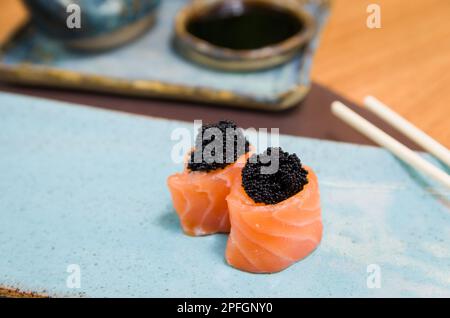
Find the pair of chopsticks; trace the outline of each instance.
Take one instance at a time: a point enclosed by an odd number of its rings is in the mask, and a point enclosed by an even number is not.
[[[331,104],[331,109],[333,114],[376,143],[392,152],[396,156],[417,170],[450,188],[450,176],[445,172],[424,159],[416,153],[380,129],[339,101],[336,101]],[[416,143],[431,154],[439,159],[448,166],[450,166],[450,151],[445,147],[434,139],[392,110],[388,106],[371,96],[367,96],[364,101],[366,108]]]

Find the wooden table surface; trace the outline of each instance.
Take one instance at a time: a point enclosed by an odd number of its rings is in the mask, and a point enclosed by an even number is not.
[[[361,104],[364,96],[370,94],[376,96],[438,140],[450,148],[450,0],[335,0],[330,20],[323,34],[320,47],[315,58],[312,77],[315,81],[331,88],[354,102]],[[19,0],[1,0],[0,5],[0,43],[5,40],[17,25],[24,22],[27,16]],[[365,11],[370,3],[380,4],[381,10],[381,29],[369,29],[366,25],[366,20],[369,14]]]
[[[333,89],[351,100],[361,104],[365,95],[372,94],[383,101],[409,120],[450,148],[450,0],[335,0],[332,14],[323,36],[313,67],[313,79],[318,82]],[[378,3],[381,8],[381,29],[369,29],[366,25],[367,15],[366,10],[368,3]]]

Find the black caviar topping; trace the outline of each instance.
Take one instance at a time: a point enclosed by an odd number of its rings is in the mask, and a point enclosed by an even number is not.
[[[207,172],[224,168],[230,164],[236,162],[239,157],[249,151],[249,142],[245,137],[241,128],[238,127],[233,121],[227,120],[223,120],[216,123],[202,125],[196,138],[194,151],[191,152],[187,168],[192,171],[202,171]],[[215,144],[216,136],[221,136],[216,133],[221,133],[222,139],[221,148],[219,148],[221,153],[216,153],[216,149]]]
[[[248,160],[242,172],[242,185],[249,197],[257,203],[274,204],[278,203],[287,199],[301,191],[308,182],[307,176],[308,172],[303,168],[300,160],[296,154],[290,154],[284,151],[280,148],[268,148],[263,154],[258,155],[254,154]],[[278,167],[276,164],[272,165],[272,159],[278,159]]]

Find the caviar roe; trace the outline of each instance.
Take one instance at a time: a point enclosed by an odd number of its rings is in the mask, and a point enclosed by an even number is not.
[[[308,182],[307,176],[308,172],[303,168],[300,160],[296,154],[290,154],[284,151],[280,148],[268,148],[265,152],[259,155],[255,154],[248,159],[245,166],[242,171],[242,185],[247,195],[257,203],[274,204],[281,202],[300,192]],[[261,167],[269,167],[272,163],[272,159],[278,160],[278,169],[272,173],[267,173],[267,171],[262,171]]]
[[[245,137],[241,128],[238,127],[233,121],[227,120],[223,120],[216,123],[202,125],[197,135],[194,150],[191,152],[189,161],[187,167],[190,171],[197,171],[208,172],[224,168],[237,161],[238,158],[249,151],[249,142]],[[212,161],[205,158],[204,149],[215,140],[216,136],[213,132],[218,130],[221,132],[223,149],[222,147],[222,156],[217,160]],[[215,159],[216,153],[214,148],[213,148],[208,155]],[[232,149],[227,149],[227,140],[229,140],[228,144],[233,145]],[[208,134],[208,129],[215,129],[217,130],[210,130],[210,134]],[[197,159],[201,157],[201,161]]]

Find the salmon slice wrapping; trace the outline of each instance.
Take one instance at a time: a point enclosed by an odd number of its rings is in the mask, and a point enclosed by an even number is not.
[[[234,163],[229,165],[223,169],[208,172],[190,171],[186,168],[182,173],[178,173],[170,176],[167,181],[172,198],[173,204],[184,232],[189,235],[194,236],[200,236],[218,233],[228,233],[230,230],[230,224],[228,208],[226,198],[229,195],[231,187],[235,180],[240,178],[242,169],[250,153],[243,155]]]
[[[226,248],[226,260],[231,266],[244,271],[256,273],[272,273],[280,271],[309,255],[317,247],[321,240],[323,228],[321,215],[320,198],[317,177],[310,168],[304,167],[308,172],[308,182],[301,191],[289,198],[276,204],[268,205],[261,203],[255,203],[247,194],[242,186],[241,178],[237,178],[227,199],[230,217],[231,229]]]

